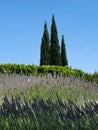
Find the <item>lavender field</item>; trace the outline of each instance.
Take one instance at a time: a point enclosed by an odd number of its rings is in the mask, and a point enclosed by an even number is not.
[[[18,128],[19,130],[23,129],[30,130],[63,130],[67,129],[68,130],[98,130],[98,87],[96,83],[86,82],[74,77],[67,77],[62,75],[58,75],[54,74],[54,75],[49,74],[41,76],[36,76],[38,75],[33,76],[19,75],[13,74],[7,75],[9,74],[1,74],[0,77],[0,120],[1,118],[0,125],[0,130],[8,130],[10,129],[15,130]]]
[[[19,95],[23,98],[24,97],[29,100],[29,99],[37,97],[42,98],[46,98],[44,99],[50,98],[53,100],[54,100],[57,94],[61,99],[65,100],[69,99],[76,102],[77,103],[81,104],[80,105],[86,101],[97,101],[98,99],[98,87],[96,83],[87,82],[79,80],[78,78],[70,77],[66,77],[62,75],[58,75],[54,74],[54,75],[49,74],[45,76],[29,76],[23,75],[9,74],[11,75],[5,74],[1,74],[0,77],[0,94],[1,100],[0,102],[2,102],[2,97],[6,94],[9,98],[13,96],[15,96],[15,97]]]

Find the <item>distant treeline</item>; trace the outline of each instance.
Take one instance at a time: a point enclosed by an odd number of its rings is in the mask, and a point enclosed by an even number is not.
[[[96,72],[93,74],[86,73],[81,70],[77,69],[73,69],[70,67],[66,66],[62,67],[64,66],[51,66],[53,65],[49,66],[51,65],[41,66],[32,65],[18,64],[0,64],[0,73],[1,73],[5,74],[3,73],[14,74],[12,73],[19,74],[23,74],[28,76],[33,75],[45,75],[49,73],[54,74],[61,74],[65,76],[71,76],[79,78],[82,80],[84,80],[92,82],[96,82],[98,85],[98,73]]]

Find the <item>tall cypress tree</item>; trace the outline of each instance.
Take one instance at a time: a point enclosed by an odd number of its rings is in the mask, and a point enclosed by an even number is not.
[[[49,65],[50,63],[50,52],[49,39],[49,35],[46,22],[45,21],[44,27],[44,31],[41,44],[41,48],[39,49],[41,49],[40,54],[40,65]]]
[[[63,66],[68,65],[68,61],[67,58],[65,45],[64,36],[62,36],[61,47],[61,65]]]
[[[50,64],[53,65],[61,65],[61,61],[60,52],[60,48],[59,43],[57,30],[56,23],[54,18],[54,14],[52,17],[51,33],[51,40],[50,53]]]

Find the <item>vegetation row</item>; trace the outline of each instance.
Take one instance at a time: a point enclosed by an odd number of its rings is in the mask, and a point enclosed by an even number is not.
[[[79,78],[82,80],[84,80],[97,83],[98,85],[98,73],[96,72],[93,74],[86,73],[81,70],[77,69],[73,69],[70,67],[66,66],[62,67],[64,66],[49,66],[51,65],[41,66],[30,65],[18,64],[0,64],[0,73],[4,73],[13,74],[11,73],[20,74],[24,74],[29,76],[32,75],[44,75],[49,73],[54,74],[54,73],[58,74],[62,74],[66,76],[71,76]]]
[[[48,98],[45,102],[44,99],[37,99],[39,98],[32,99],[32,102],[26,101],[24,97],[24,101],[21,101],[20,95],[19,97],[13,98],[10,100],[8,99],[6,95],[5,94],[4,101],[1,106],[0,115],[0,130],[17,130],[15,129],[22,130],[20,129],[29,130],[55,130],[53,129],[60,130],[83,130],[96,130],[98,125],[98,104],[90,102],[91,103],[86,104],[83,106],[81,108],[71,101],[69,100],[67,103],[62,101],[57,95],[57,97],[54,103],[49,99]]]

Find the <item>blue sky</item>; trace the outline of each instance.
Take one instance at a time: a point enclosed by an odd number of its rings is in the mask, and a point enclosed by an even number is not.
[[[51,24],[52,15],[54,14],[56,22],[58,32],[59,42],[61,45],[61,36],[64,35],[66,46],[67,55],[69,64],[72,68],[75,68],[83,70],[83,71],[92,73],[96,71],[98,71],[98,62],[97,58],[98,52],[98,0],[0,0],[0,63],[9,63],[28,64],[32,64],[39,65],[40,57],[40,48],[41,40],[43,33],[44,22],[46,21],[47,22],[49,34],[50,34]]]

